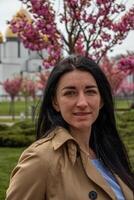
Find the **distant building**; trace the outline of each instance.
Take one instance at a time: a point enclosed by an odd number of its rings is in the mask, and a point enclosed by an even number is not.
[[[11,78],[15,75],[19,74],[22,75],[23,73],[27,73],[32,74],[36,72],[38,72],[43,69],[42,64],[42,60],[39,56],[36,51],[31,51],[25,48],[22,42],[20,42],[20,41],[16,34],[13,33],[11,29],[7,25],[7,29],[5,33],[5,41],[4,41],[2,33],[0,33],[0,83],[4,82],[6,79]],[[25,9],[21,8],[19,12],[20,13],[24,13],[22,14],[28,15],[27,11]],[[0,96],[4,95],[5,93],[1,84],[0,85]],[[45,55],[46,54],[45,49],[44,52],[41,52]]]

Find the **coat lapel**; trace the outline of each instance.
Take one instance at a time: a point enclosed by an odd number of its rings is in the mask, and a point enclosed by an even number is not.
[[[134,194],[132,190],[130,190],[130,188],[120,179],[118,175],[115,175],[116,178],[120,186],[125,197],[125,199],[132,200],[134,200]]]
[[[106,192],[111,198],[111,199],[116,200],[117,200],[117,199],[113,191],[109,185],[108,185],[106,181],[101,175],[91,162],[90,159],[88,159],[86,155],[81,151],[81,156],[83,165],[86,173],[89,178],[90,179],[94,182]]]

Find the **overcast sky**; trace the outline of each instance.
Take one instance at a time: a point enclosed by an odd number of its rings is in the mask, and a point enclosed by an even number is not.
[[[21,8],[22,3],[18,0],[0,0],[0,32],[5,33],[7,25],[6,22],[7,20],[11,20],[12,16]],[[111,56],[117,55],[121,53],[123,54],[126,53],[127,50],[132,51],[134,51],[134,31],[131,31],[128,36],[124,41],[122,45],[118,46],[115,47],[113,52],[108,54]],[[126,1],[129,7],[133,4],[134,4],[134,0],[123,0]],[[60,0],[54,0],[57,1],[59,7]],[[116,0],[118,1],[120,0]]]

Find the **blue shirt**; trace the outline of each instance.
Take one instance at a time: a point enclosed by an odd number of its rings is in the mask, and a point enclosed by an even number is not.
[[[118,200],[125,200],[124,196],[119,185],[116,180],[112,174],[99,159],[94,159],[92,160],[91,160],[94,165],[104,178],[108,183],[114,192]]]

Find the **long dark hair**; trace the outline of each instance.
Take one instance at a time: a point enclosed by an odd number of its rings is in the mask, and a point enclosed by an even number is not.
[[[55,110],[52,104],[52,102],[55,96],[57,88],[57,85],[62,75],[76,69],[82,71],[86,71],[92,74],[92,75],[96,81],[104,105],[100,110],[99,116],[92,126],[91,137],[89,142],[89,146],[93,149],[96,154],[111,171],[115,173],[134,191],[134,175],[131,168],[127,153],[125,147],[122,142],[117,131],[115,117],[114,112],[114,108],[112,95],[111,88],[108,81],[106,77],[98,65],[92,60],[88,58],[78,55],[72,55],[62,60],[55,66],[50,75],[46,85],[42,102],[40,109],[38,120],[37,129],[37,139],[47,136],[55,127],[60,126],[65,128],[69,130],[69,127],[62,117],[60,113]]]

